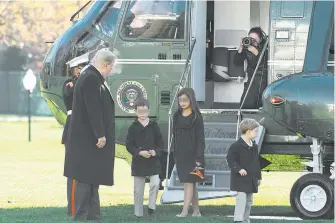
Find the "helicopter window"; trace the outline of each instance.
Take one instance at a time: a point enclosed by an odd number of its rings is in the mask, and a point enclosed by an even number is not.
[[[91,33],[84,35],[84,39],[83,37],[82,40],[77,43],[75,49],[74,54],[76,55],[72,55],[75,57],[78,56],[87,52],[95,49],[104,41],[100,39]]]
[[[66,76],[71,75],[67,66],[64,62],[65,61],[69,61],[76,57],[80,56],[88,52],[91,52],[89,57],[92,57],[96,51],[102,48],[108,47],[108,43],[98,38],[91,33],[86,32],[83,36],[82,36],[76,44],[71,47],[67,55],[66,56],[62,56],[56,63],[55,70],[55,74]]]
[[[179,1],[172,0],[168,1],[156,0],[146,0],[140,1],[132,0],[129,5],[127,11],[120,34],[127,38],[138,39],[184,39],[185,35],[184,29],[185,25],[185,19],[186,1]]]
[[[117,0],[116,3],[109,7],[109,8],[98,23],[94,27],[105,35],[110,37],[112,36],[115,29],[119,14],[122,3],[122,0]]]

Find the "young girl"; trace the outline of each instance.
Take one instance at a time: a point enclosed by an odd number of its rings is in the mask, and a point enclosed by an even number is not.
[[[193,212],[193,216],[200,217],[201,215],[199,208],[197,184],[200,180],[194,180],[197,178],[189,178],[189,173],[193,171],[197,167],[204,168],[204,155],[205,143],[203,119],[199,109],[197,103],[193,89],[189,88],[183,88],[178,94],[178,98],[179,106],[173,117],[173,143],[175,160],[178,177],[181,183],[184,183],[184,204],[182,212],[176,216],[179,217],[187,217],[190,204],[192,201]]]

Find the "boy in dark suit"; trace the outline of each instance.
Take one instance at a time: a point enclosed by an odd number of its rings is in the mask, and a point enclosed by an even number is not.
[[[156,203],[160,182],[159,174],[161,173],[161,166],[159,158],[164,147],[163,139],[159,127],[156,122],[149,119],[149,104],[147,100],[143,99],[138,99],[135,104],[135,107],[137,118],[128,129],[128,133],[126,141],[126,147],[128,151],[133,156],[131,168],[132,170],[132,176],[134,176],[134,212],[135,216],[139,217],[143,216],[143,202],[145,183],[147,176],[150,180],[150,186],[148,212],[151,216],[156,208]]]
[[[231,170],[231,176],[230,189],[237,192],[236,202],[234,216],[234,222],[246,223],[250,223],[249,217],[251,209],[253,198],[253,193],[257,193],[261,178],[261,172],[260,161],[258,151],[258,147],[254,140],[257,137],[259,124],[256,120],[250,119],[244,119],[240,125],[240,129],[242,136],[234,143],[230,146],[227,156],[227,161],[229,166]]]

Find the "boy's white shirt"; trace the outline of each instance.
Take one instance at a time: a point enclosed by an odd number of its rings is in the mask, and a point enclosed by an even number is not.
[[[113,96],[108,85],[106,81],[104,81],[104,85],[108,90],[110,94],[110,95],[114,101],[114,99]]]
[[[147,119],[143,121],[137,120],[145,127],[149,124],[149,120],[151,119],[147,118]]]
[[[252,147],[253,145],[253,141],[249,139],[249,143],[247,142],[246,141],[243,137],[241,137],[247,144],[248,146]]]

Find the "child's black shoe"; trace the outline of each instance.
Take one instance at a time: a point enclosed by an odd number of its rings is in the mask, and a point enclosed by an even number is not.
[[[149,215],[153,215],[154,214],[154,210],[149,208],[148,209],[148,213]]]

